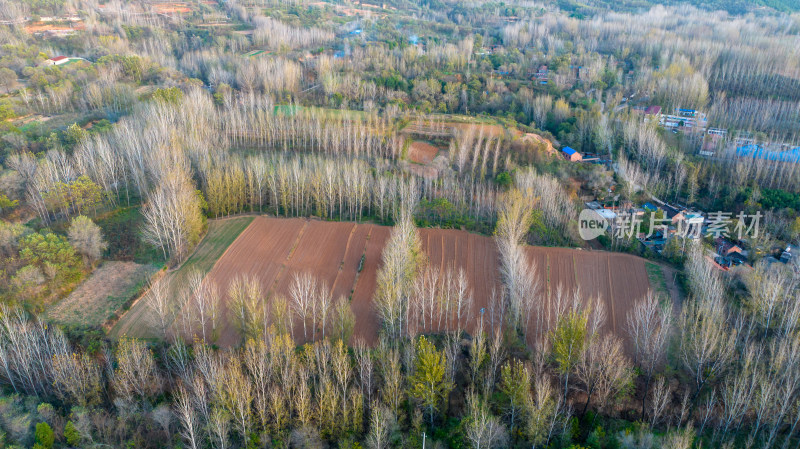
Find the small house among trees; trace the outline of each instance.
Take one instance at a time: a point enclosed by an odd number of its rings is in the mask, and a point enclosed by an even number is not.
[[[44,65],[51,65],[49,66],[58,65],[64,64],[68,62],[69,62],[69,58],[65,56],[55,56],[44,61]]]
[[[573,161],[573,162],[582,160],[582,155],[572,148],[570,147],[564,147],[562,150],[562,154],[566,160]]]

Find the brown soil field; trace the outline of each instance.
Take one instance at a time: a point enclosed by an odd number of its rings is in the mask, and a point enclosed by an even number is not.
[[[28,34],[47,31],[77,31],[86,29],[82,21],[74,24],[57,24],[46,22],[31,22],[23,27]]]
[[[627,312],[631,309],[635,301],[644,295],[650,286],[645,266],[641,259],[631,256],[627,257],[609,258],[609,275],[611,286],[611,296],[620,300],[610,302],[611,312],[608,316],[608,321],[612,323],[614,332],[621,332],[625,325]],[[637,295],[630,295],[629,292],[637,292]]]
[[[285,268],[280,279],[276,280],[276,284],[273,289],[273,293],[288,295],[291,283],[294,277],[305,272],[312,272],[320,283],[324,284],[328,291],[332,291],[333,286],[339,274],[347,249],[348,242],[356,227],[355,223],[309,221],[291,257],[285,264]]]
[[[390,234],[390,228],[382,226],[369,225],[371,230],[364,252],[364,266],[358,275],[351,300],[351,307],[356,318],[356,325],[354,338],[369,342],[375,342],[379,329],[379,323],[372,302],[377,283],[377,273],[381,265],[381,259],[382,251]]]
[[[341,267],[341,271],[334,282],[332,289],[332,298],[335,300],[342,296],[349,299],[353,292],[353,288],[355,284],[358,273],[358,269],[368,241],[372,227],[361,225],[355,226],[352,232],[348,238],[347,247]]]
[[[419,229],[423,249],[427,257],[427,263],[442,270],[452,268],[457,270],[463,269],[468,277],[472,291],[473,303],[471,314],[473,318],[478,317],[482,308],[488,307],[493,291],[499,295],[501,285],[498,270],[498,253],[495,242],[491,238],[456,230],[438,229]]]
[[[420,141],[415,141],[408,147],[408,158],[413,162],[420,164],[428,164],[432,162],[438,153],[438,148],[426,142]]]
[[[425,123],[421,123],[412,122],[402,129],[405,134],[415,134],[423,136],[446,137],[452,137],[455,129],[466,130],[472,128],[483,131],[484,136],[497,137],[505,135],[505,130],[501,125],[475,122],[462,122],[448,121],[434,128]]]
[[[192,10],[187,3],[153,3],[152,5],[156,12],[160,14],[167,13],[165,14],[174,13],[190,13]]]
[[[271,291],[280,279],[292,254],[307,225],[306,219],[272,219],[258,216],[240,235],[215,264],[207,276],[215,282],[225,300],[227,300],[226,290],[231,281],[237,276],[242,275],[253,276],[260,280],[264,292]],[[220,345],[232,345],[238,341],[238,335],[233,325],[224,325],[218,341]],[[221,318],[221,323],[231,323],[232,317],[224,306]]]
[[[591,297],[612,298],[611,281],[609,267],[611,256],[607,254],[605,257],[598,258],[594,257],[593,253],[584,253],[575,255],[575,265],[582,268],[576,272],[576,282],[583,296]],[[617,331],[617,324],[613,312],[613,301],[606,301],[606,329],[613,331]]]
[[[335,299],[341,295],[349,297],[356,319],[355,338],[374,343],[380,326],[372,302],[376,284],[376,276],[381,264],[381,254],[392,229],[384,226],[311,220],[261,217],[256,218],[215,263],[208,275],[218,286],[223,295],[230,281],[240,274],[257,276],[269,298],[279,294],[287,295],[294,273],[308,272],[325,282]],[[546,298],[544,307],[547,311],[560,288],[564,295],[578,291],[584,303],[598,296],[607,313],[606,330],[621,334],[627,312],[635,301],[643,296],[650,287],[644,259],[625,254],[557,248],[529,247],[526,254],[537,269],[530,274],[538,279],[539,294]],[[493,291],[499,292],[498,253],[493,238],[456,230],[420,229],[419,233],[428,264],[444,269],[451,267],[465,269],[474,297],[472,319],[476,324],[481,308],[487,307]],[[223,346],[235,345],[240,339],[225,312],[221,323],[224,329],[217,343]],[[357,272],[363,255],[364,259],[362,270]]]

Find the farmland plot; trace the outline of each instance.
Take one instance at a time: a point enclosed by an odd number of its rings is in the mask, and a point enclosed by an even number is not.
[[[222,294],[223,308],[220,334],[217,343],[223,346],[238,344],[240,337],[226,308],[228,284],[239,275],[247,275],[259,280],[266,300],[282,295],[288,298],[294,276],[305,273],[313,274],[328,290],[334,300],[341,296],[347,298],[356,318],[354,338],[372,343],[376,341],[380,325],[373,302],[382,252],[392,230],[385,226],[301,219],[260,217],[255,218],[208,271],[208,278],[216,284]],[[562,296],[578,293],[584,305],[598,298],[606,313],[605,330],[622,335],[626,314],[634,302],[645,294],[650,286],[644,259],[624,254],[556,248],[528,247],[526,251],[543,316],[552,316],[553,304],[560,291]],[[498,251],[493,238],[456,230],[419,229],[426,264],[441,269],[464,270],[472,291],[473,303],[466,329],[474,330],[482,311],[489,314],[490,297],[501,294]]]

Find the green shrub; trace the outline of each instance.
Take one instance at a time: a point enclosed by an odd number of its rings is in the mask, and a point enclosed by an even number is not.
[[[43,422],[36,425],[35,436],[36,444],[34,445],[34,449],[52,449],[55,441],[54,433],[51,427],[46,423]]]
[[[79,432],[76,427],[72,421],[68,421],[65,427],[64,432],[64,436],[68,445],[76,447],[80,445],[81,437]]]

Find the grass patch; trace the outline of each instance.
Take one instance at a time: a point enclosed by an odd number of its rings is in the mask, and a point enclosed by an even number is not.
[[[662,268],[656,264],[651,262],[647,262],[645,264],[649,282],[654,291],[660,296],[664,298],[670,298],[670,294]]]
[[[142,264],[152,264],[162,267],[165,262],[161,253],[158,249],[144,242],[141,236],[141,230],[144,224],[144,220],[140,206],[130,206],[116,209],[107,213],[98,215],[94,220],[102,230],[108,246],[103,258],[111,260],[131,261]]]
[[[185,286],[189,275],[194,269],[206,275],[229,246],[253,220],[254,216],[239,217],[209,221],[208,231],[189,258],[177,270],[167,273],[167,280],[173,288],[171,299],[173,308],[180,307],[181,296],[175,287]],[[137,338],[153,338],[158,334],[154,326],[156,318],[148,307],[145,300],[138,300],[130,308],[113,326],[109,332],[110,337],[119,337],[125,335]]]
[[[209,221],[209,227],[206,234],[190,257],[182,264],[178,270],[173,273],[173,277],[184,276],[194,270],[198,270],[204,274],[208,273],[216,262],[233,242],[249,225],[255,217],[250,216],[216,220]]]

